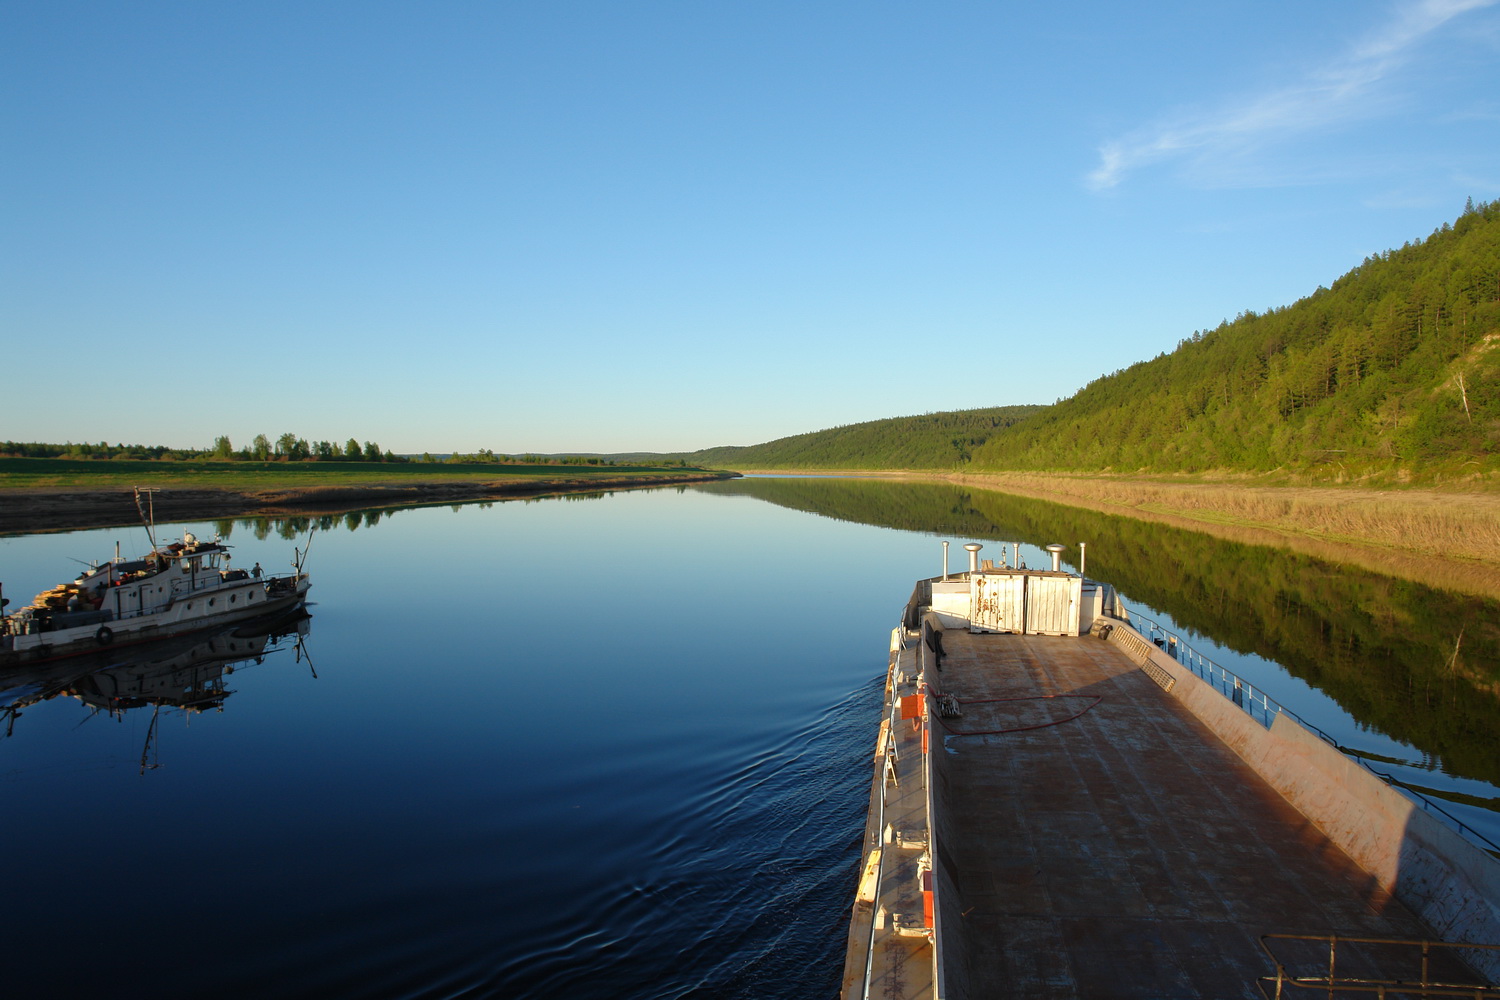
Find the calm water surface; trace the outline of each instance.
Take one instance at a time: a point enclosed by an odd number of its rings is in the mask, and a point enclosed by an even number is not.
[[[940,571],[939,538],[1022,541],[1027,561],[1041,566],[1047,531],[1090,530],[1090,575],[1108,579],[1109,526],[1048,522],[1046,508],[990,509],[970,495],[877,483],[835,484],[771,480],[569,499],[355,514],[326,521],[311,550],[314,607],[299,649],[291,635],[228,675],[221,711],[97,712],[65,694],[24,706],[0,740],[6,874],[0,940],[10,996],[554,997],[818,997],[836,993],[859,847],[887,637],[914,579]],[[1493,778],[1446,764],[1456,753],[1417,747],[1424,733],[1388,733],[1349,712],[1336,684],[1298,676],[1238,642],[1231,627],[1219,652],[1287,702],[1471,799],[1471,813],[1492,818]],[[139,528],[0,538],[0,576],[14,601],[60,581],[81,561],[145,548]],[[178,524],[165,533],[229,531],[237,564],[289,562],[296,524]],[[1215,648],[1200,605],[1149,606]],[[5,705],[40,689],[0,679]],[[1141,592],[1155,586],[1119,561],[1116,567]],[[1142,611],[1149,598],[1116,581]]]

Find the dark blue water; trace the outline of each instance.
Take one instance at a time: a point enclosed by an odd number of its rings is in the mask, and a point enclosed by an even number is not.
[[[221,714],[162,713],[152,750],[159,767],[140,773],[150,709],[109,717],[61,696],[26,709],[0,745],[6,904],[1,918],[7,996],[196,996],[820,996],[836,992],[888,632],[916,575],[935,571],[931,540],[819,519],[756,501],[672,490],[599,498],[414,510],[314,538],[310,669],[288,649],[232,676]],[[121,529],[3,539],[0,554],[8,594],[22,598],[73,574],[73,562],[144,547],[144,532]],[[293,542],[240,529],[230,536],[239,565],[288,563]],[[163,532],[213,534],[213,524],[193,523]]]
[[[941,571],[941,548],[932,536],[829,519],[745,497],[677,489],[355,516],[315,536],[310,557],[314,605],[301,656],[291,643],[229,675],[221,711],[192,714],[139,708],[112,717],[63,694],[24,709],[0,744],[0,844],[5,860],[0,932],[6,996],[193,997],[829,997],[838,991],[889,632],[915,579]],[[0,538],[0,577],[16,603],[74,573],[74,562],[145,547],[140,528]],[[286,565],[295,542],[238,525],[229,538],[238,564]],[[211,522],[163,529],[213,535]]]

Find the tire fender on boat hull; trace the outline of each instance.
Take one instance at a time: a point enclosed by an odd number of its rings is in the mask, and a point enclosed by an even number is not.
[[[95,635],[96,642],[101,646],[106,646],[112,643],[114,636],[113,631],[106,626],[100,626]]]

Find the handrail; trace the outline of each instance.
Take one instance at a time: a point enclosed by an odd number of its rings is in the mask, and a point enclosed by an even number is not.
[[[1434,980],[1432,970],[1433,949],[1461,951],[1500,950],[1500,945],[1405,939],[1359,937],[1335,935],[1262,934],[1259,942],[1276,969],[1274,976],[1260,976],[1256,983],[1263,996],[1280,1000],[1287,988],[1316,990],[1330,998],[1336,993],[1372,993],[1382,998],[1390,996],[1500,998],[1500,987],[1481,982],[1465,983]],[[1338,946],[1343,945],[1372,945],[1385,949],[1388,955],[1395,948],[1420,949],[1419,980],[1383,979],[1338,974]],[[1319,961],[1320,971],[1313,975],[1292,975],[1281,957],[1277,956],[1271,945],[1271,941],[1297,941],[1327,945],[1327,964]],[[1274,985],[1274,992],[1267,994],[1266,985]]]
[[[1441,815],[1462,835],[1478,842],[1483,849],[1500,858],[1500,845],[1434,802],[1430,798],[1391,775],[1377,770],[1362,757],[1341,744],[1325,731],[1288,709],[1232,672],[1202,654],[1182,640],[1180,636],[1144,615],[1121,610],[1123,618],[1133,626],[1139,621],[1149,627],[1148,638],[1201,679],[1208,683],[1269,729],[1276,714],[1285,714],[1341,753],[1352,758],[1380,779],[1412,799],[1426,811]],[[1256,715],[1256,697],[1260,702],[1261,718]]]
[[[1357,761],[1370,772],[1388,784],[1398,789],[1413,799],[1427,811],[1439,814],[1455,827],[1459,833],[1473,840],[1481,842],[1481,846],[1489,853],[1500,859],[1500,845],[1463,821],[1411,786],[1392,775],[1378,770],[1364,758],[1340,746],[1339,750]]]
[[[1126,623],[1142,622],[1150,628],[1147,638],[1200,678],[1213,686],[1269,729],[1276,714],[1285,714],[1332,746],[1344,750],[1331,735],[1273,699],[1263,690],[1258,690],[1250,683],[1192,647],[1176,633],[1144,615],[1121,610]],[[1256,701],[1258,697],[1261,717],[1256,716]]]
[[[877,820],[875,827],[876,842],[879,846],[885,824],[884,813],[887,783],[887,769],[886,756],[890,751],[890,741],[894,740],[899,699],[896,695],[896,686],[900,676],[901,656],[906,650],[906,630],[903,623],[892,631],[899,635],[897,654],[892,660],[888,672],[888,683],[892,693],[891,704],[888,712],[887,741],[881,748],[881,759],[876,764],[879,793]],[[880,889],[887,852],[881,849],[876,869],[875,887],[875,897],[872,903],[869,938],[862,993],[862,1000],[869,1000],[873,976],[873,960],[878,916],[880,905]]]

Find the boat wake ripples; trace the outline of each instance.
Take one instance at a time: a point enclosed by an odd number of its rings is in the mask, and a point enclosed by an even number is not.
[[[630,877],[572,901],[566,911],[555,913],[521,951],[445,996],[690,998],[694,997],[802,997],[835,993],[863,822],[868,719],[880,697],[879,685],[864,685],[816,717],[745,754],[667,814],[652,819],[670,833],[634,862]]]

